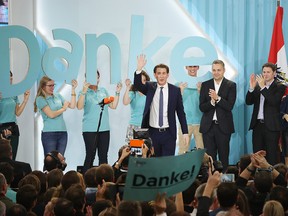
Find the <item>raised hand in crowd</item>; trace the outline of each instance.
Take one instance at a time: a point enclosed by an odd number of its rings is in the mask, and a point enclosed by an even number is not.
[[[142,55],[137,56],[137,71],[141,71],[145,66],[147,62],[146,57],[144,54],[140,54]]]
[[[249,88],[250,90],[254,90],[256,86],[257,83],[255,74],[253,72],[250,76],[249,84]]]

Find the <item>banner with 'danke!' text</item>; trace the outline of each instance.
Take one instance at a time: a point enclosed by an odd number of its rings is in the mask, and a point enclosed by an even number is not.
[[[188,188],[193,182],[197,176],[202,162],[205,150],[200,149],[195,151],[189,152],[185,154],[176,156],[170,156],[154,158],[138,158],[130,157],[129,162],[129,170],[127,175],[125,187],[124,192],[124,200],[129,200],[148,201],[155,200],[157,193],[164,193],[165,191],[167,197],[171,196]]]

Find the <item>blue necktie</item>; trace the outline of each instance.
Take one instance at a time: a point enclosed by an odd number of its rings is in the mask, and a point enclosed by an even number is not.
[[[159,107],[159,126],[162,127],[163,125],[163,87],[160,87],[160,92]]]

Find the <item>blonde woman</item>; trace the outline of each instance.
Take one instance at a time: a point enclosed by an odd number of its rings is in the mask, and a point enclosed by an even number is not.
[[[76,96],[75,89],[77,86],[77,81],[72,79],[72,87],[71,98],[70,102],[66,101],[59,93],[54,93],[55,81],[44,75],[40,81],[34,105],[34,111],[39,110],[43,119],[44,126],[41,135],[41,139],[44,151],[44,155],[54,150],[60,152],[63,156],[66,149],[68,137],[65,123],[63,118],[63,114],[68,108],[74,109],[76,105]]]
[[[263,211],[262,216],[284,216],[284,210],[280,202],[273,200],[271,200],[266,202],[263,208]]]

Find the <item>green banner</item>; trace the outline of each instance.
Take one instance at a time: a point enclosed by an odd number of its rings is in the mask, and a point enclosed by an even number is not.
[[[129,165],[124,192],[124,200],[130,200],[147,201],[154,200],[158,192],[159,193],[163,193],[165,192],[167,196],[171,196],[188,188],[193,182],[197,176],[199,172],[203,158],[205,150],[201,149],[176,156],[170,156],[154,158],[141,158],[129,157]]]

